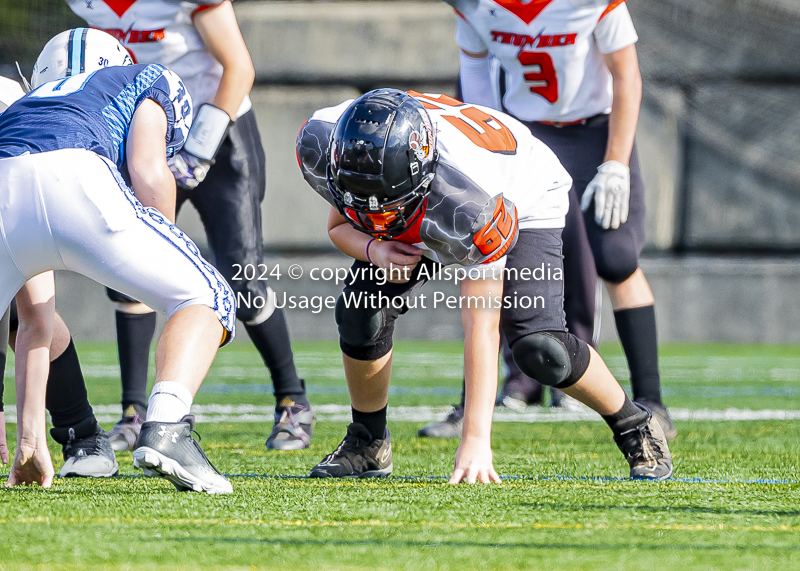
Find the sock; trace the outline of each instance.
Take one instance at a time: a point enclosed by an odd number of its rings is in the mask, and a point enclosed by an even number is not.
[[[181,384],[170,381],[161,381],[154,385],[149,401],[147,413],[147,421],[175,423],[180,421],[183,417],[189,414],[193,399],[189,390]]]
[[[297,404],[305,406],[310,406],[307,398],[303,381],[298,377],[294,362],[288,327],[283,309],[276,309],[272,315],[265,321],[256,325],[245,325],[246,330],[270,372],[273,384],[276,403],[280,404],[287,397]]]
[[[50,413],[53,425],[57,427],[71,427],[89,419],[94,422],[93,410],[88,400],[88,396],[77,353],[73,342],[71,339],[69,344],[62,354],[51,361],[46,391],[46,408]]]
[[[634,416],[647,413],[629,399],[626,394],[625,401],[620,410],[612,415],[602,416],[611,429],[616,434],[622,431],[620,430],[626,427],[631,422],[624,422]]]
[[[156,323],[156,313],[134,314],[116,311],[116,324],[118,349],[122,386],[122,399],[123,416],[131,416],[138,415],[144,418],[147,406],[147,380],[151,344],[154,335]]]
[[[619,310],[614,313],[618,334],[627,359],[630,372],[634,400],[645,399],[661,404],[661,398],[660,377],[658,369],[658,352],[654,306],[648,306]]]
[[[351,407],[353,422],[359,423],[365,426],[370,433],[373,439],[382,439],[385,434],[385,430],[387,426],[387,405],[378,411],[367,413],[359,411]]]

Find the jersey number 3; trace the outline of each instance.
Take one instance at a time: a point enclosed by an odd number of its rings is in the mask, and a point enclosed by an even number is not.
[[[550,103],[553,104],[558,100],[558,80],[551,56],[545,52],[523,52],[518,54],[518,60],[523,67],[533,67],[537,69],[526,72],[523,76],[526,81],[531,82],[530,91],[541,96]]]
[[[499,154],[516,154],[517,142],[510,130],[496,118],[482,110],[445,95],[434,96],[429,94],[423,94],[413,91],[408,91],[409,95],[419,99],[425,108],[445,111],[441,116],[479,147]]]

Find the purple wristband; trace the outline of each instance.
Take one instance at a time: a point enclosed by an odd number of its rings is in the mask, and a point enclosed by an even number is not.
[[[375,265],[373,261],[371,259],[369,253],[369,248],[372,243],[378,239],[376,238],[372,238],[367,244],[365,249],[366,257],[369,263],[373,265]]]

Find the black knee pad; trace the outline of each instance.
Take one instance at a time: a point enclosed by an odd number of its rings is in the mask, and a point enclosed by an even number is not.
[[[392,346],[392,327],[386,322],[384,309],[371,307],[347,307],[344,301],[344,295],[340,295],[335,306],[335,319],[340,337],[340,345],[344,353],[349,357],[360,360],[373,360],[379,358],[388,353]]]
[[[139,301],[121,292],[115,290],[111,288],[106,287],[106,292],[107,296],[112,302],[119,303],[139,303]]]
[[[635,273],[638,268],[638,256],[633,252],[620,249],[617,251],[601,256],[595,256],[595,263],[598,276],[604,280],[616,284],[621,283],[626,280]]]
[[[514,343],[512,350],[515,362],[525,374],[542,384],[559,388],[569,387],[577,382],[583,375],[588,367],[590,356],[588,345],[573,335],[563,331],[545,331],[531,334],[521,338]]]

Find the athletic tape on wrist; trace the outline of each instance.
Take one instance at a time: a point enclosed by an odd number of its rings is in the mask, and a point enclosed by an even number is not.
[[[197,112],[187,137],[187,141],[184,146],[185,151],[198,158],[209,161],[213,160],[233,122],[225,111],[209,104],[203,104]]]

